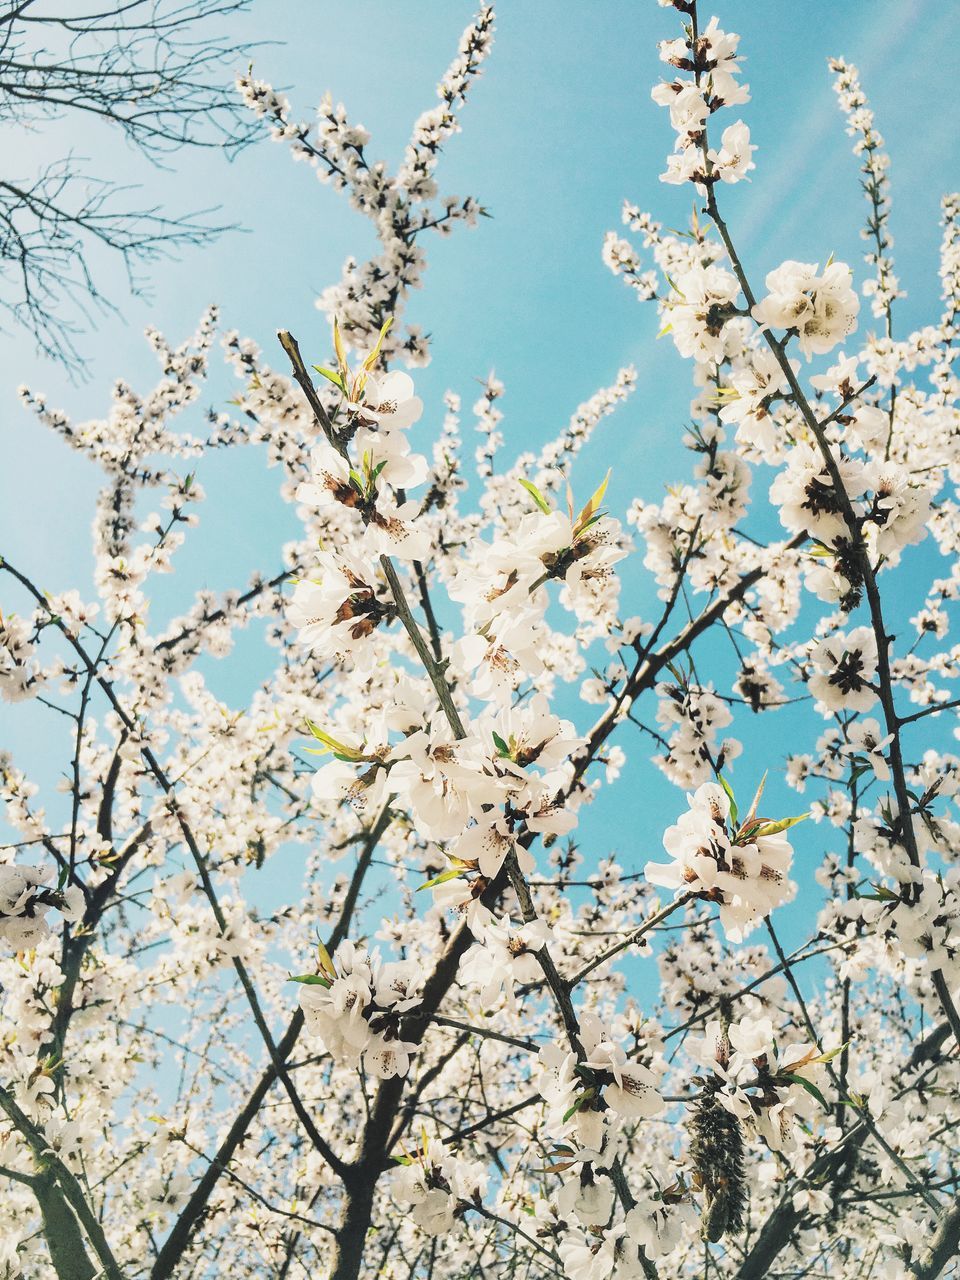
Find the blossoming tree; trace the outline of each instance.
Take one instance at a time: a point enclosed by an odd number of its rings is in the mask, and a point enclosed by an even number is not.
[[[478,483],[467,481],[460,398],[448,393],[429,457],[412,451],[409,431],[425,412],[409,371],[427,360],[428,339],[403,321],[408,293],[421,282],[429,235],[476,221],[479,202],[441,194],[437,163],[493,39],[493,8],[480,8],[395,174],[368,158],[369,135],[326,99],[316,127],[298,123],[286,99],[250,76],[238,86],[251,111],[374,224],[380,249],[323,294],[333,351],[305,353],[288,332],[270,354],[229,330],[219,340],[238,384],[234,412],[196,415],[219,325],[213,313],[180,348],[150,332],[162,377],[145,395],[120,382],[104,419],[79,424],[24,389],[40,420],[104,471],[94,524],[97,600],[46,592],[26,564],[1,561],[0,691],[69,729],[63,801],[41,794],[8,754],[0,762],[8,836],[1,858],[0,1274],[68,1280],[192,1277],[570,1277],[936,1277],[956,1267],[960,1226],[955,1128],[960,1121],[960,830],[952,813],[960,760],[949,752],[960,654],[948,631],[960,589],[960,419],[957,412],[958,196],[943,198],[942,318],[896,339],[886,155],[853,65],[831,65],[868,198],[866,280],[845,263],[784,262],[751,281],[723,215],[723,190],[754,169],[736,36],[701,18],[695,0],[661,0],[681,25],[660,48],[667,78],[652,91],[676,134],[663,181],[690,185],[697,210],[688,231],[669,231],[630,203],[602,249],[605,263],[654,308],[692,373],[691,477],[655,505],[636,499],[622,521],[604,507],[605,480],[575,467],[582,445],[637,384],[628,367],[541,450],[501,464],[500,385],[490,377],[476,405]],[[264,444],[302,529],[247,585],[159,622],[148,610],[152,576],[171,569],[204,495],[195,472],[216,450]],[[645,841],[665,852],[636,868],[578,847],[579,814],[655,766],[677,787],[674,809]],[[262,628],[277,660],[246,706],[217,700],[204,674],[249,623]],[[734,735],[738,721],[802,701],[806,738],[751,764]],[[769,767],[807,795],[814,860],[792,867],[795,816],[768,810],[760,778]],[[661,606],[636,617],[617,573],[639,542]],[[306,871],[295,901],[270,905],[270,870],[299,846]],[[807,907],[807,940],[787,953],[779,917],[798,891]],[[925,607],[904,617],[902,575],[928,574]],[[705,673],[721,645],[737,659]]]

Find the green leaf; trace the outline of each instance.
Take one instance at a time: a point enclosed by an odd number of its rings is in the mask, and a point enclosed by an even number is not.
[[[319,374],[335,385],[342,393],[346,395],[347,391],[341,375],[337,372],[321,366],[313,365],[312,368]]]
[[[562,1123],[566,1123],[572,1116],[578,1112],[587,1100],[587,1094],[580,1094],[574,1103],[565,1113],[562,1119]]]
[[[546,500],[537,487],[533,483],[522,477],[518,477],[520,485],[530,494],[541,511],[546,514],[551,514],[551,509]]]
[[[752,832],[751,839],[761,838],[778,834],[800,823],[809,817],[808,812],[800,815],[766,823]]]
[[[606,513],[601,510],[591,516],[585,521],[577,525],[577,536],[580,537],[593,525],[603,518]]]
[[[581,534],[595,520],[608,485],[612,469],[608,469],[605,477],[581,511],[574,532],[574,536]]]
[[[865,893],[857,891],[855,893],[856,898],[861,900],[882,902],[899,901],[899,896],[882,886],[876,886],[877,891],[873,893]]]
[[[721,775],[719,775],[719,781],[730,802],[730,816],[732,824],[736,826],[738,818],[738,807],[735,798],[733,789],[730,783]]]
[[[758,787],[752,801],[746,817],[744,821],[744,826],[755,818],[760,800],[762,796],[767,778],[767,771],[765,771]]]
[[[363,365],[363,369],[368,372],[372,369],[380,353],[384,337],[389,329],[393,322],[393,316],[387,318],[380,330],[377,342],[366,358]]]
[[[340,742],[322,730],[311,721],[307,719],[306,724],[312,736],[323,744],[327,751],[352,762],[358,762],[364,758],[362,752]]]
[[[338,319],[334,316],[333,332],[334,344],[341,376],[345,378],[348,368],[345,351],[339,326]]]
[[[842,1053],[843,1051],[852,1041],[848,1040],[834,1049],[823,1053],[811,1061],[817,1062],[826,1063],[831,1061]]]
[[[511,754],[510,749],[506,741],[500,735],[493,731],[492,738],[500,756],[504,758],[510,758]]]
[[[336,970],[328,951],[323,942],[318,938],[316,943],[319,962],[322,970],[331,978],[337,978]]]
[[[430,879],[417,887],[417,892],[435,887],[450,881],[461,876],[462,872],[462,868],[451,868]]]
[[[821,1092],[812,1082],[797,1074],[791,1073],[780,1073],[777,1077],[778,1080],[785,1080],[803,1087],[810,1095],[814,1097],[825,1110],[829,1110],[829,1105]]]
[[[288,980],[307,985],[321,985],[328,989],[331,985],[330,979],[320,974],[306,974],[304,975],[289,975]]]

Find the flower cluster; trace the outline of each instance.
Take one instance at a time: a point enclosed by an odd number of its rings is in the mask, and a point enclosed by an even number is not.
[[[752,309],[753,318],[764,328],[776,328],[796,332],[800,351],[808,358],[829,352],[854,330],[859,309],[859,300],[852,286],[852,274],[848,265],[838,262],[828,263],[821,275],[818,265],[787,261],[767,275],[765,282],[768,293]]]
[[[0,865],[0,937],[16,951],[27,950],[51,935],[51,929],[45,916],[50,908],[56,908],[64,921],[73,922],[81,920],[84,913],[84,896],[82,888],[76,883],[61,889],[47,888],[53,872],[48,868],[36,868],[7,863]]]
[[[392,1179],[391,1194],[401,1204],[415,1226],[428,1237],[442,1237],[453,1228],[457,1217],[463,1213],[462,1202],[482,1203],[487,1187],[487,1170],[478,1162],[465,1161],[461,1156],[444,1150],[442,1142],[425,1140],[417,1156],[400,1156],[400,1167]]]
[[[694,80],[676,79],[658,84],[652,91],[654,102],[669,108],[671,124],[677,135],[674,154],[669,157],[667,171],[660,176],[662,181],[675,184],[692,181],[702,194],[708,185],[719,180],[729,183],[740,182],[753,167],[749,130],[742,120],[724,128],[719,149],[709,149],[705,127],[710,116],[724,106],[738,106],[749,101],[748,87],[739,83],[740,66],[736,55],[740,36],[720,30],[717,18],[712,18],[707,27],[695,37],[692,31],[685,37],[660,43],[660,59],[678,70],[694,73]]]
[[[864,192],[871,206],[871,216],[862,236],[874,243],[864,258],[875,271],[874,278],[864,282],[863,293],[870,298],[873,316],[890,318],[891,309],[896,299],[905,296],[899,285],[890,251],[894,241],[888,225],[890,206],[889,181],[889,157],[883,149],[884,139],[875,126],[874,114],[870,109],[860,81],[858,69],[841,58],[830,58],[829,68],[835,75],[834,87],[839,104],[847,119],[847,131],[854,139],[853,153],[861,158]]]
[[[791,822],[772,822],[755,816],[756,800],[747,818],[738,826],[728,790],[717,783],[704,783],[688,800],[690,807],[664,835],[664,848],[674,861],[668,864],[648,863],[644,873],[651,883],[719,903],[720,920],[729,940],[740,941],[767,915],[796,894],[796,886],[788,877],[794,850],[783,832]]]
[[[382,962],[377,953],[370,954],[346,941],[336,952],[336,964],[323,954],[321,973],[301,977],[300,1003],[309,1033],[321,1039],[327,1050],[338,1063],[357,1065],[362,1061],[365,1070],[382,1079],[407,1075],[415,1045],[400,1039],[403,1015],[418,1004],[421,977],[417,965],[410,961]]]
[[[859,627],[847,634],[840,633],[818,644],[812,654],[814,673],[810,678],[810,690],[827,716],[838,710],[867,711],[875,704],[877,696],[875,684],[878,658],[876,638],[871,628]]]
[[[824,1054],[808,1043],[777,1043],[770,1017],[746,1018],[725,1026],[719,1020],[706,1024],[703,1037],[694,1039],[688,1050],[691,1058],[710,1075],[700,1078],[712,1104],[724,1109],[751,1135],[758,1134],[773,1151],[795,1150],[803,1129],[822,1109],[823,1088],[827,1088],[826,1064],[835,1054]],[[714,1122],[700,1112],[696,1113],[692,1124],[702,1129]],[[702,1180],[709,1185],[710,1171],[705,1168]],[[736,1188],[726,1187],[728,1196]]]
[[[39,665],[34,656],[33,629],[27,619],[15,616],[5,617],[0,613],[0,693],[5,701],[14,702],[34,696],[39,690]]]
[[[399,169],[393,174],[366,154],[371,135],[362,125],[351,122],[345,107],[326,94],[318,108],[316,128],[292,118],[290,100],[250,73],[237,78],[238,91],[256,116],[270,123],[273,140],[290,146],[294,158],[310,165],[320,179],[349,194],[353,207],[372,221],[382,251],[364,264],[348,258],[340,282],[324,291],[316,303],[328,316],[338,316],[346,338],[356,350],[373,344],[385,318],[398,315],[407,293],[420,286],[427,256],[419,241],[427,230],[446,235],[460,222],[473,227],[484,210],[473,196],[440,195],[434,174],[444,145],[459,129],[457,110],[466,100],[491,49],[494,31],[494,7],[483,4],[463,33],[456,56],[437,86],[438,104],[419,115]],[[429,358],[429,339],[414,325],[402,332],[398,324],[386,344],[385,355],[391,359],[401,355],[411,364],[425,364]]]

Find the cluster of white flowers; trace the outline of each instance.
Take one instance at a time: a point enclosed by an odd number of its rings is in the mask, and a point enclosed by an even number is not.
[[[810,691],[817,699],[823,713],[828,716],[837,710],[866,711],[873,706],[877,698],[876,680],[878,659],[876,639],[873,629],[860,626],[847,634],[839,633],[819,643],[812,653],[814,671],[809,680]]]
[[[537,980],[541,973],[537,953],[554,939],[547,923],[539,918],[515,928],[507,917],[476,922],[472,927],[477,941],[465,957],[462,970],[463,981],[478,988],[481,1005],[486,1009],[493,1007],[504,997],[509,1007],[516,1008],[515,986]]]
[[[656,689],[660,697],[655,718],[666,736],[666,752],[655,757],[655,761],[671,781],[682,787],[691,787],[706,782],[723,763],[732,761],[740,755],[743,746],[736,739],[725,738],[718,742],[719,732],[729,726],[733,719],[729,708],[712,687],[687,684],[681,685],[663,683]]]
[[[797,886],[788,878],[793,852],[782,823],[766,821],[752,814],[738,828],[731,820],[731,803],[729,793],[718,783],[704,783],[688,800],[690,807],[664,835],[664,848],[674,861],[668,864],[648,863],[644,871],[649,882],[689,895],[697,895],[719,904],[720,920],[728,939],[740,942],[764,917],[795,895]]]
[[[301,978],[300,1001],[309,1034],[319,1037],[336,1062],[351,1065],[362,1065],[373,1075],[383,1079],[407,1074],[416,1045],[405,1042],[398,1036],[402,1015],[418,1004],[421,976],[418,966],[412,961],[382,962],[377,953],[370,954],[348,942],[343,942],[332,961],[326,960],[319,974]]]
[[[794,1151],[801,1137],[801,1127],[808,1127],[820,1109],[817,1098],[827,1086],[825,1063],[830,1057],[808,1043],[778,1043],[769,1016],[755,1018],[745,1017],[726,1026],[718,1020],[707,1023],[702,1038],[693,1038],[687,1048],[692,1059],[708,1072],[711,1097],[750,1131],[759,1135],[772,1151]]]
[[[364,264],[348,258],[340,282],[322,293],[316,304],[327,316],[337,316],[349,343],[357,349],[372,345],[386,317],[398,314],[409,291],[420,286],[427,258],[417,239],[428,230],[447,235],[458,222],[473,227],[484,210],[474,197],[440,196],[434,174],[443,146],[459,129],[457,109],[465,101],[492,46],[494,30],[493,6],[483,4],[462,35],[457,55],[437,86],[438,104],[419,115],[402,162],[395,175],[366,155],[371,134],[361,125],[350,122],[345,106],[326,94],[318,109],[316,127],[292,120],[289,100],[249,73],[238,78],[238,90],[255,115],[270,122],[272,139],[291,146],[293,157],[311,165],[321,180],[349,193],[352,205],[372,221],[382,252]],[[388,359],[401,355],[411,364],[425,364],[429,358],[429,341],[417,326],[395,327],[385,346]]]
[[[854,139],[853,153],[861,158],[864,192],[871,205],[871,214],[862,236],[873,244],[864,257],[875,273],[873,278],[864,282],[863,294],[871,299],[871,308],[875,317],[886,317],[890,336],[890,311],[896,299],[905,296],[899,285],[890,251],[893,246],[893,238],[888,225],[890,206],[889,179],[889,157],[883,149],[885,140],[876,128],[874,118],[861,85],[857,67],[840,58],[833,58],[829,60],[829,68],[836,76],[834,87],[839,104],[847,119],[847,131]]]
[[[83,914],[84,900],[82,889],[77,885],[70,885],[62,892],[48,887],[52,876],[52,869],[0,863],[0,939],[16,951],[29,950],[52,933],[46,917],[50,908],[57,907],[63,919],[69,921],[79,920]]]
[[[5,701],[14,702],[34,696],[38,692],[40,683],[39,664],[34,656],[33,627],[28,619],[14,615],[5,617],[0,613],[0,693]]]
[[[578,1050],[549,1045],[540,1050],[537,1089],[547,1105],[548,1127],[554,1141],[553,1154],[557,1169],[565,1175],[555,1197],[556,1212],[561,1220],[573,1218],[587,1231],[608,1224],[617,1194],[611,1174],[623,1150],[623,1120],[648,1120],[663,1114],[665,1104],[657,1088],[662,1067],[659,1042],[646,1028],[641,1052],[646,1061],[627,1056],[612,1029],[595,1014],[583,1009],[578,1016]],[[561,1238],[561,1256],[575,1255],[584,1238],[575,1233]],[[623,1227],[609,1234],[609,1240],[618,1244],[611,1257],[621,1255],[624,1232]],[[635,1264],[638,1258],[634,1247],[630,1255]]]
[[[660,176],[662,181],[675,184],[692,181],[703,194],[707,185],[718,180],[729,183],[740,181],[754,168],[749,130],[741,120],[724,128],[719,150],[709,149],[706,137],[706,125],[710,116],[722,107],[741,105],[749,101],[748,87],[739,83],[740,68],[737,57],[739,35],[722,31],[715,16],[696,38],[683,38],[661,42],[660,59],[671,66],[694,74],[694,81],[678,79],[658,84],[652,91],[654,102],[669,108],[671,124],[677,134],[674,154],[669,157],[667,171]]]
[[[859,600],[863,579],[862,557],[867,557],[878,570],[897,566],[904,549],[921,541],[926,536],[931,510],[931,489],[899,464],[878,458],[866,462],[844,451],[839,443],[830,446],[828,456],[814,443],[799,443],[790,451],[785,466],[770,487],[771,500],[778,505],[782,524],[792,532],[809,534],[816,542],[819,553],[805,565],[805,584],[818,598],[850,607]],[[856,432],[874,428],[865,410],[861,410],[851,423]],[[870,449],[880,451],[878,437],[870,436]],[[890,424],[884,416],[881,428],[885,439]]]
[[[820,275],[818,265],[787,261],[766,276],[767,295],[752,308],[752,316],[763,328],[778,328],[796,332],[800,351],[807,357],[829,352],[854,330],[859,309],[859,300],[852,286],[852,273],[848,265],[838,262],[830,262]]]
[[[670,331],[679,354],[704,365],[718,364],[733,355],[740,342],[739,332],[725,324],[738,313],[735,303],[741,290],[735,274],[711,262],[707,265],[694,264],[678,276],[674,287],[675,297],[670,303]]]
[[[728,400],[720,410],[719,417],[722,422],[736,424],[736,440],[738,444],[750,447],[763,457],[775,456],[779,447],[775,420],[769,409],[773,401],[782,398],[788,389],[788,381],[774,353],[764,348],[745,355],[743,362],[738,368],[730,369]],[[800,369],[799,361],[790,361],[794,374]]]
[[[38,869],[7,864],[0,867],[0,935],[6,943],[19,950],[28,948],[50,932],[44,916],[47,906],[43,899],[41,886],[50,878],[50,872]]]
[[[391,1181],[391,1194],[401,1204],[415,1226],[429,1237],[445,1236],[454,1226],[458,1210],[462,1214],[462,1202],[482,1202],[488,1183],[486,1169],[478,1162],[465,1160],[461,1155],[445,1151],[440,1139],[427,1140],[415,1157],[403,1156],[401,1166]]]

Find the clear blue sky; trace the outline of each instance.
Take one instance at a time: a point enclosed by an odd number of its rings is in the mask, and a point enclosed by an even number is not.
[[[636,492],[654,499],[666,483],[689,475],[689,457],[678,447],[689,397],[689,372],[667,341],[653,344],[657,318],[602,267],[600,249],[605,230],[619,228],[624,197],[674,226],[690,214],[688,193],[657,182],[672,140],[666,115],[648,96],[661,70],[655,42],[677,35],[677,15],[646,0],[505,0],[499,11],[494,52],[461,117],[464,131],[450,143],[438,173],[442,192],[477,196],[494,218],[430,244],[432,264],[408,317],[434,334],[433,363],[416,377],[427,407],[422,431],[432,433],[442,417],[441,394],[450,387],[472,404],[476,379],[493,367],[505,383],[507,456],[555,435],[577,405],[630,361],[639,367],[640,386],[629,404],[606,422],[578,466],[581,487],[590,489],[609,464],[615,468],[608,501],[618,515]],[[5,162],[21,177],[42,157],[72,148],[117,181],[143,184],[145,204],[160,198],[171,212],[215,205],[246,229],[154,271],[152,301],[127,300],[116,264],[103,262],[101,280],[123,310],[81,340],[91,377],[78,387],[36,356],[24,334],[6,336],[0,361],[0,553],[18,561],[51,591],[90,582],[88,531],[98,479],[93,468],[38,426],[18,407],[14,388],[24,381],[79,419],[107,412],[111,382],[119,376],[146,390],[157,369],[140,335],[145,323],[157,324],[175,344],[191,333],[206,303],[220,303],[224,324],[258,340],[281,367],[274,334],[281,325],[295,332],[309,355],[325,355],[329,341],[313,297],[338,276],[344,258],[372,248],[368,224],[283,148],[264,140],[229,164],[217,153],[185,154],[157,173],[113,136],[56,122],[41,138],[4,139]],[[837,53],[857,63],[893,160],[895,257],[908,298],[899,308],[899,333],[936,316],[939,198],[960,183],[959,143],[935,88],[960,78],[960,39],[935,0],[717,0],[720,24],[740,32],[753,101],[741,110],[759,148],[752,182],[723,193],[729,220],[754,277],[788,257],[823,262],[831,252],[859,267],[864,204],[825,59]],[[288,91],[298,116],[308,118],[327,87],[373,135],[368,153],[396,166],[414,118],[428,106],[472,8],[461,0],[358,0],[322,5],[310,0],[256,0],[232,35],[273,42],[254,53],[255,72]],[[199,477],[209,495],[192,553],[180,557],[184,587],[240,585],[254,567],[272,569],[291,520],[275,500],[273,478],[248,454],[205,462]],[[683,802],[649,767],[623,807],[590,828],[605,848],[668,804],[667,822]],[[653,599],[638,561],[626,574],[625,613],[652,611]],[[47,757],[45,740],[15,734],[24,763]],[[218,374],[202,407],[227,400],[233,385]],[[745,790],[773,760],[742,767]],[[0,706],[5,741],[11,712]],[[248,678],[260,676],[252,650]]]

